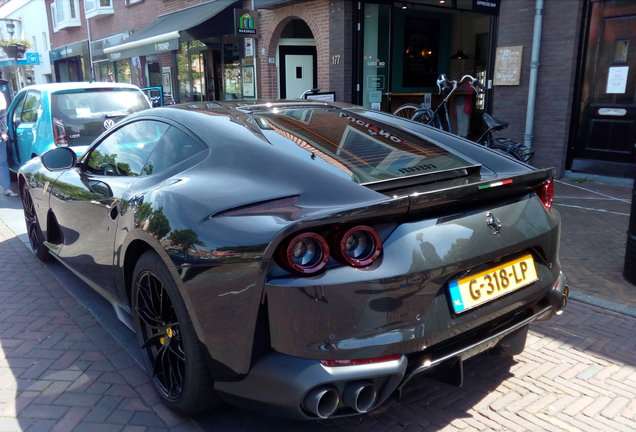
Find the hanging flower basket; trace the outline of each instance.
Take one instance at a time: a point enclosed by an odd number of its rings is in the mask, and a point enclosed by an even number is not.
[[[24,58],[25,54],[27,48],[23,45],[15,44],[17,45],[1,46],[0,46],[4,51],[8,58]]]

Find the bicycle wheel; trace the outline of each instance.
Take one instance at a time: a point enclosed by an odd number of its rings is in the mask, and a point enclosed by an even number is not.
[[[420,105],[413,103],[409,103],[399,106],[393,113],[393,115],[400,117],[409,119],[413,119],[415,113],[420,107]]]
[[[491,148],[507,154],[520,161],[527,163],[534,155],[534,150],[525,146],[521,143],[516,142],[506,138],[496,138],[493,142]]]
[[[424,107],[420,107],[415,113],[412,118],[412,120],[428,125],[441,129],[442,129],[441,124],[439,118],[433,110],[429,108]]]

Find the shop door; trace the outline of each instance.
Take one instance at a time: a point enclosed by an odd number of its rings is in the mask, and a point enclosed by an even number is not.
[[[636,5],[631,2],[608,1],[592,3],[592,15],[582,89],[579,136],[574,151],[573,170],[592,171],[600,174],[629,175],[630,168],[624,162],[632,162],[631,153],[632,147],[636,141]]]
[[[286,98],[298,98],[307,90],[313,88],[313,57],[309,55],[288,55],[286,58]]]
[[[317,70],[316,55],[316,51],[315,47],[301,47],[281,46],[280,49],[281,68],[280,66],[281,74],[280,80],[281,86],[280,92],[281,98],[290,99],[299,98],[305,91],[317,87],[316,68]]]

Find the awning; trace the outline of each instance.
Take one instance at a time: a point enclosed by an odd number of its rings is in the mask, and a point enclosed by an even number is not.
[[[186,31],[199,25],[216,16],[234,3],[241,4],[235,0],[214,0],[209,2],[158,17],[153,23],[135,32],[121,44],[106,48],[102,51],[113,61],[131,57],[178,49],[180,32]]]

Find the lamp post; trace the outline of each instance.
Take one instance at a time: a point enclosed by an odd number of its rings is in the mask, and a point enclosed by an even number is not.
[[[16,70],[15,74],[16,78],[16,91],[20,90],[19,58],[20,50],[25,46],[18,44],[14,44],[16,45],[11,46],[12,50],[5,50],[6,54],[11,57],[10,53],[12,53],[15,59],[16,63]],[[7,20],[5,25],[7,32],[12,40],[15,32],[15,25],[14,20]],[[21,51],[24,52],[24,50]]]

